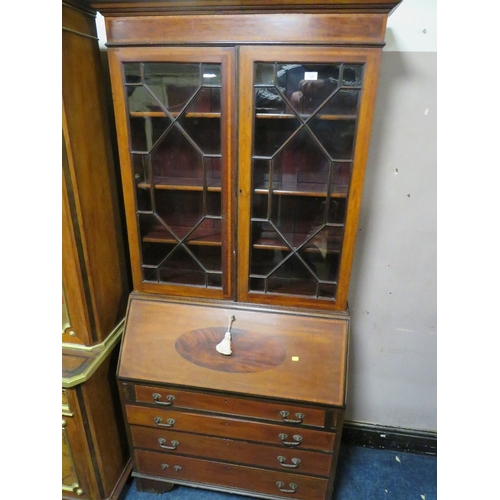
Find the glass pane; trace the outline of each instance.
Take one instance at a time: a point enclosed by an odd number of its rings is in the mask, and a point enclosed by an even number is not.
[[[137,86],[127,86],[128,104],[128,109],[130,113],[137,113],[155,111],[163,111],[161,104],[147,88],[141,85]]]
[[[187,237],[185,241],[191,245],[217,246],[221,247],[222,237],[220,220],[208,219],[203,219],[200,223]]]
[[[352,162],[333,162],[332,166],[331,189],[331,193],[341,195],[347,195],[350,183],[351,174],[352,168]]]
[[[147,266],[143,266],[142,268],[143,276],[143,280],[146,282],[151,282],[155,283],[159,281],[158,276],[158,269],[155,267],[151,268]]]
[[[216,117],[206,116],[202,112],[211,112],[211,105],[210,101],[204,102],[206,97],[211,97],[200,92],[182,115],[179,117],[177,122],[183,129],[197,148],[204,154],[221,154],[221,139],[220,118]],[[215,91],[219,91],[219,89],[213,89]],[[211,89],[205,89],[210,91]]]
[[[329,97],[338,86],[340,66],[336,65],[302,64],[277,64],[277,84],[279,89],[287,98],[296,112],[300,114],[311,114]]]
[[[332,159],[342,159],[351,160],[353,156],[354,137],[356,124],[356,120],[322,120],[318,118],[313,118],[310,123],[310,128],[328,153]]]
[[[135,63],[124,63],[125,88],[128,101],[132,164],[136,188],[136,204],[140,236],[143,279],[149,282],[171,283],[220,288],[222,284],[222,183],[221,96],[222,73],[220,64],[190,63]]]
[[[261,292],[265,292],[266,282],[267,281],[265,278],[261,278],[251,277],[250,281],[249,282],[250,284],[249,289],[252,291]]]
[[[353,164],[354,144],[364,65],[353,64],[291,63],[277,61],[273,63],[255,63],[254,72],[255,111],[252,166],[250,290],[261,293],[275,293],[335,300],[350,181]]]
[[[286,257],[290,255],[291,251],[290,247],[274,227],[269,223],[254,221],[252,224],[252,241],[251,272],[252,275],[261,275],[266,276],[274,270]]]
[[[203,195],[202,191],[166,190],[155,190],[155,198],[156,212],[158,216],[167,226],[171,227],[175,234],[181,239],[202,220],[204,216]]]
[[[269,189],[270,162],[269,160],[255,159],[253,162],[253,189]]]
[[[206,177],[206,183],[208,188],[216,189],[221,188],[221,172],[222,166],[221,157],[211,157],[205,156],[204,161]]]
[[[296,249],[301,245],[313,234],[324,225],[325,221],[326,200],[322,197],[304,197],[273,195],[272,197],[271,220],[275,228],[280,232],[282,237],[292,248]]]
[[[160,218],[154,214],[139,214],[138,218],[140,229],[140,235],[143,243],[176,243],[178,240],[174,237],[173,232],[167,229],[167,228]],[[146,255],[143,255],[143,259],[146,264],[153,264]]]
[[[276,156],[274,163],[273,175],[274,173],[273,186],[273,190],[300,191],[310,191],[326,193],[327,183],[328,183],[329,161],[328,157],[313,136],[307,129],[303,128],[299,133],[294,136]]]
[[[212,273],[208,272],[207,275],[207,286],[213,288],[222,288],[222,274],[220,273]]]
[[[203,170],[202,153],[193,144],[181,131],[178,127],[174,126],[170,130],[162,139],[153,151],[151,155],[152,166],[155,183],[186,186],[193,185],[201,186],[203,179]]]
[[[221,66],[218,64],[202,64],[202,84],[205,86],[221,86]]]
[[[206,196],[206,215],[213,217],[221,217],[222,215],[221,197],[220,193],[216,192],[208,192]]]
[[[196,64],[176,63],[144,63],[144,82],[155,97],[166,109],[172,113],[179,113],[191,99],[198,90],[201,84],[200,65]]]
[[[254,83],[256,86],[263,85],[275,85],[275,78],[274,80],[275,73],[275,65],[267,63],[255,63],[255,74]]]
[[[330,299],[334,299],[336,295],[337,288],[337,284],[330,284],[320,283],[318,286],[318,296],[321,298]]]
[[[363,65],[344,65],[343,69],[343,73],[342,86],[352,86],[360,87],[362,83],[362,79]]]
[[[267,282],[268,292],[285,294],[309,296],[316,296],[318,282],[314,276],[304,263],[299,259],[297,255],[293,255],[288,259],[268,278]]]
[[[142,86],[128,87],[129,95],[128,101],[130,120],[130,130],[132,146],[133,151],[149,152],[154,146],[159,139],[171,125],[172,121],[166,115],[163,111],[160,105],[148,91]]]
[[[254,156],[260,156],[271,157],[276,153],[300,126],[300,122],[297,118],[283,119],[278,119],[258,117],[255,119],[254,140]]]
[[[157,267],[169,254],[173,249],[176,246],[172,244],[161,243],[143,242],[142,249],[143,256],[143,260],[144,264],[150,267]]]
[[[329,202],[328,213],[328,224],[337,224],[342,225],[345,223],[346,211],[346,197],[341,197],[343,198],[337,197],[339,198],[330,198]]]
[[[318,280],[325,281],[336,282],[337,278],[338,264],[338,257],[341,247],[342,227],[325,227],[309,240],[302,248],[299,253],[310,270]]]
[[[149,178],[149,167],[148,163],[149,159],[149,155],[132,154],[132,160],[134,171],[134,177],[136,188],[136,200],[138,211],[152,211]]]
[[[141,83],[141,67],[140,63],[135,63],[131,62],[129,63],[124,63],[123,66],[125,77],[125,83]]]
[[[196,245],[191,245],[190,249],[193,254],[200,262],[203,266],[205,270],[210,271],[217,271],[222,272],[221,247]]]
[[[274,88],[258,88],[255,93],[255,104],[256,112],[260,114],[264,113],[271,114],[276,114],[285,113],[286,109],[286,103],[281,96],[278,91]]]
[[[347,90],[341,89],[337,92],[336,92],[320,110],[318,114],[322,116],[323,119],[331,119],[330,115],[356,115],[358,104],[360,90]]]
[[[204,286],[206,285],[205,271],[199,262],[195,258],[192,253],[189,252],[184,245],[179,245],[169,256],[159,268],[158,273],[160,282]]]
[[[254,192],[252,196],[252,202],[251,215],[252,219],[266,219],[268,214],[268,194],[260,194]]]
[[[140,184],[149,182],[149,167],[148,163],[149,155],[136,154],[132,154],[132,160],[134,171],[134,178],[136,183]]]
[[[221,101],[220,103],[221,89],[217,88],[206,87],[201,89],[197,95],[193,103],[191,103],[189,107],[188,112],[193,113],[221,113]]]

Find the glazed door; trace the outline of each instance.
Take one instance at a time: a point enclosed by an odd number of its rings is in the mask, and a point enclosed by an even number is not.
[[[347,287],[351,266],[372,115],[370,103],[374,97],[380,50],[307,47],[242,47],[240,55],[239,116],[239,179],[238,300],[283,305],[344,310],[347,306]]]
[[[111,48],[109,52],[130,249],[135,291],[215,298],[230,298],[232,287],[233,230],[232,225],[234,186],[232,174],[232,129],[234,109],[234,49],[228,48]]]

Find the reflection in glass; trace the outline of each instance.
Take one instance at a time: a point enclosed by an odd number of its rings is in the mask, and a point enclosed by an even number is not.
[[[199,64],[171,63],[144,63],[144,83],[162,105],[166,109],[172,113],[181,111],[184,107],[191,99],[200,86],[201,81],[200,68]]]
[[[222,73],[220,64],[204,63],[134,63],[123,63],[128,106],[132,166],[136,188],[136,202],[141,250],[143,277],[144,281],[222,288],[222,183],[221,92]]]
[[[249,290],[260,293],[273,293],[335,300],[354,150],[354,143],[363,75],[363,64],[306,64],[270,63],[256,63],[254,67],[255,110],[252,165],[251,240]]]
[[[275,86],[275,65],[271,63],[255,63],[255,73],[254,84],[256,87],[261,85],[268,86]]]
[[[359,90],[351,90],[341,89],[333,95],[320,110],[318,114],[324,119],[329,119],[329,115],[356,115],[360,92]]]
[[[322,120],[315,117],[310,122],[310,128],[332,159],[344,159],[348,160],[352,159],[354,142],[354,137],[356,124],[356,120]]]
[[[361,87],[362,83],[362,79],[363,65],[344,65],[343,70],[342,86],[357,87]]]
[[[125,83],[136,84],[141,82],[141,63],[133,63],[132,62],[124,64]]]
[[[221,66],[218,64],[202,64],[202,86],[221,86]]]
[[[269,157],[277,153],[287,140],[298,130],[301,125],[299,120],[295,118],[285,119],[276,119],[260,118],[255,120],[254,137],[254,156],[262,156]]]

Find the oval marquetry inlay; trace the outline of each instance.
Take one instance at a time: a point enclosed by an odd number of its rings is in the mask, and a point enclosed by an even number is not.
[[[276,367],[285,360],[286,352],[282,344],[274,338],[243,330],[232,329],[232,355],[228,356],[222,355],[216,351],[215,347],[224,337],[227,328],[221,326],[189,331],[179,337],[176,342],[175,347],[178,353],[187,360],[199,366],[219,371],[241,373],[247,373],[263,371]]]

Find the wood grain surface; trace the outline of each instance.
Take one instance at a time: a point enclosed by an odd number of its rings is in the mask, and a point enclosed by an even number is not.
[[[260,397],[334,406],[344,406],[348,321],[335,317],[312,316],[234,306],[228,304],[198,305],[173,302],[163,299],[138,294],[131,297],[126,323],[118,378],[140,382],[156,383]],[[224,333],[231,315],[236,317],[233,327],[234,332],[245,332],[250,340],[246,355],[257,359],[282,359],[283,350],[285,354],[282,361],[269,369],[249,372],[235,371],[219,371],[213,368],[217,363],[238,364],[236,352],[243,337],[235,338],[235,359],[226,359],[214,349],[206,350],[212,357],[209,368],[193,362],[180,354],[176,344],[183,335],[202,329],[210,336],[215,332]],[[256,346],[257,354],[251,354],[253,338],[268,339],[269,345],[276,348],[276,352],[265,358]],[[189,353],[194,357],[199,354]]]
[[[223,340],[227,328],[220,327],[203,328],[187,332],[178,338],[175,344],[176,351],[186,359],[196,365],[223,372],[249,373],[267,370],[277,366],[283,362],[287,353],[279,339],[261,335],[257,332],[238,330],[232,330],[232,354],[228,356],[220,354],[214,355],[216,345]]]

